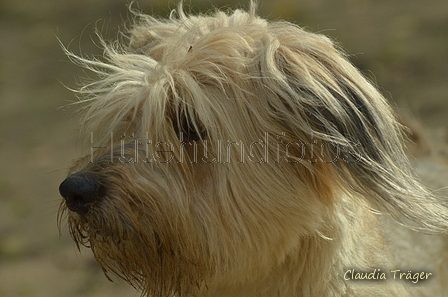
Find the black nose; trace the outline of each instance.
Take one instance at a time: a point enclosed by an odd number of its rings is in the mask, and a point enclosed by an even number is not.
[[[101,186],[97,180],[90,174],[81,174],[77,173],[72,175],[68,177],[60,184],[59,189],[61,196],[65,199],[67,207],[72,211],[76,212],[79,214],[85,214],[88,212],[90,207],[93,202],[99,199]]]

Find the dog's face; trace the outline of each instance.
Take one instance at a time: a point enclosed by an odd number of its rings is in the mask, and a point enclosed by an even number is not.
[[[119,49],[105,46],[108,62],[76,60],[104,77],[80,90],[89,95],[82,130],[87,139],[96,138],[90,154],[76,162],[60,189],[63,198],[62,213],[66,212],[72,236],[77,243],[90,246],[105,272],[112,271],[146,292],[159,296],[169,296],[174,293],[185,296],[204,290],[216,282],[243,282],[262,277],[300,246],[301,238],[328,233],[326,222],[331,217],[340,192],[367,195],[377,205],[401,207],[394,199],[401,195],[396,186],[409,187],[405,170],[407,164],[400,145],[399,126],[384,99],[335,48],[327,37],[309,33],[289,23],[269,23],[250,13],[237,11],[230,15],[221,13],[208,17],[186,17],[161,22],[144,15],[132,31],[129,46]]]

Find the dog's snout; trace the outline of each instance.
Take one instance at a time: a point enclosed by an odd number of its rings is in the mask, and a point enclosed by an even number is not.
[[[95,177],[89,174],[73,174],[65,179],[59,186],[59,191],[62,197],[65,199],[67,207],[71,210],[79,214],[86,214],[93,202],[99,199],[101,186]]]

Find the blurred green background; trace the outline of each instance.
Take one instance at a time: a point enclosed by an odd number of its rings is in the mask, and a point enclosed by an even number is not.
[[[73,108],[63,107],[76,98],[67,88],[76,88],[79,77],[85,76],[82,69],[70,63],[61,50],[58,39],[76,54],[101,55],[94,32],[96,27],[108,38],[113,39],[124,21],[129,20],[128,1],[112,0],[22,0],[16,1],[0,0],[0,296],[136,296],[135,290],[122,282],[109,283],[93,261],[90,251],[85,249],[79,255],[64,225],[60,236],[56,224],[56,216],[60,201],[58,187],[73,159],[77,158],[76,143],[73,136],[78,119]],[[314,32],[321,32],[341,43],[355,64],[372,80],[376,83],[388,99],[404,113],[419,121],[443,148],[447,144],[448,88],[448,5],[447,0],[260,0],[259,13],[270,19],[285,19],[296,23]],[[176,2],[159,0],[144,1],[135,1],[134,6],[147,13],[165,16],[176,6]],[[187,11],[203,12],[215,7],[247,7],[247,1],[192,1],[186,1]]]

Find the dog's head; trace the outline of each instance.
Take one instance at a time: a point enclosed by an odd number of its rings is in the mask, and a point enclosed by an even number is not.
[[[81,132],[95,140],[90,154],[76,162],[60,189],[63,198],[62,212],[67,212],[71,234],[77,243],[89,245],[105,271],[112,271],[145,291],[164,297],[176,291],[181,297],[203,290],[218,274],[221,282],[239,281],[262,276],[300,245],[301,238],[326,233],[326,221],[332,214],[340,196],[344,195],[369,202],[375,209],[418,222],[421,227],[435,228],[442,214],[435,203],[423,205],[422,199],[434,200],[414,179],[401,146],[401,128],[386,101],[334,45],[328,37],[308,32],[288,22],[269,22],[256,16],[252,8],[250,12],[238,10],[230,14],[218,12],[211,16],[187,16],[180,10],[178,15],[164,21],[140,14],[126,46],[105,46],[106,61],[87,60],[70,55],[78,62],[100,75],[101,79],[82,88],[86,110]]]

